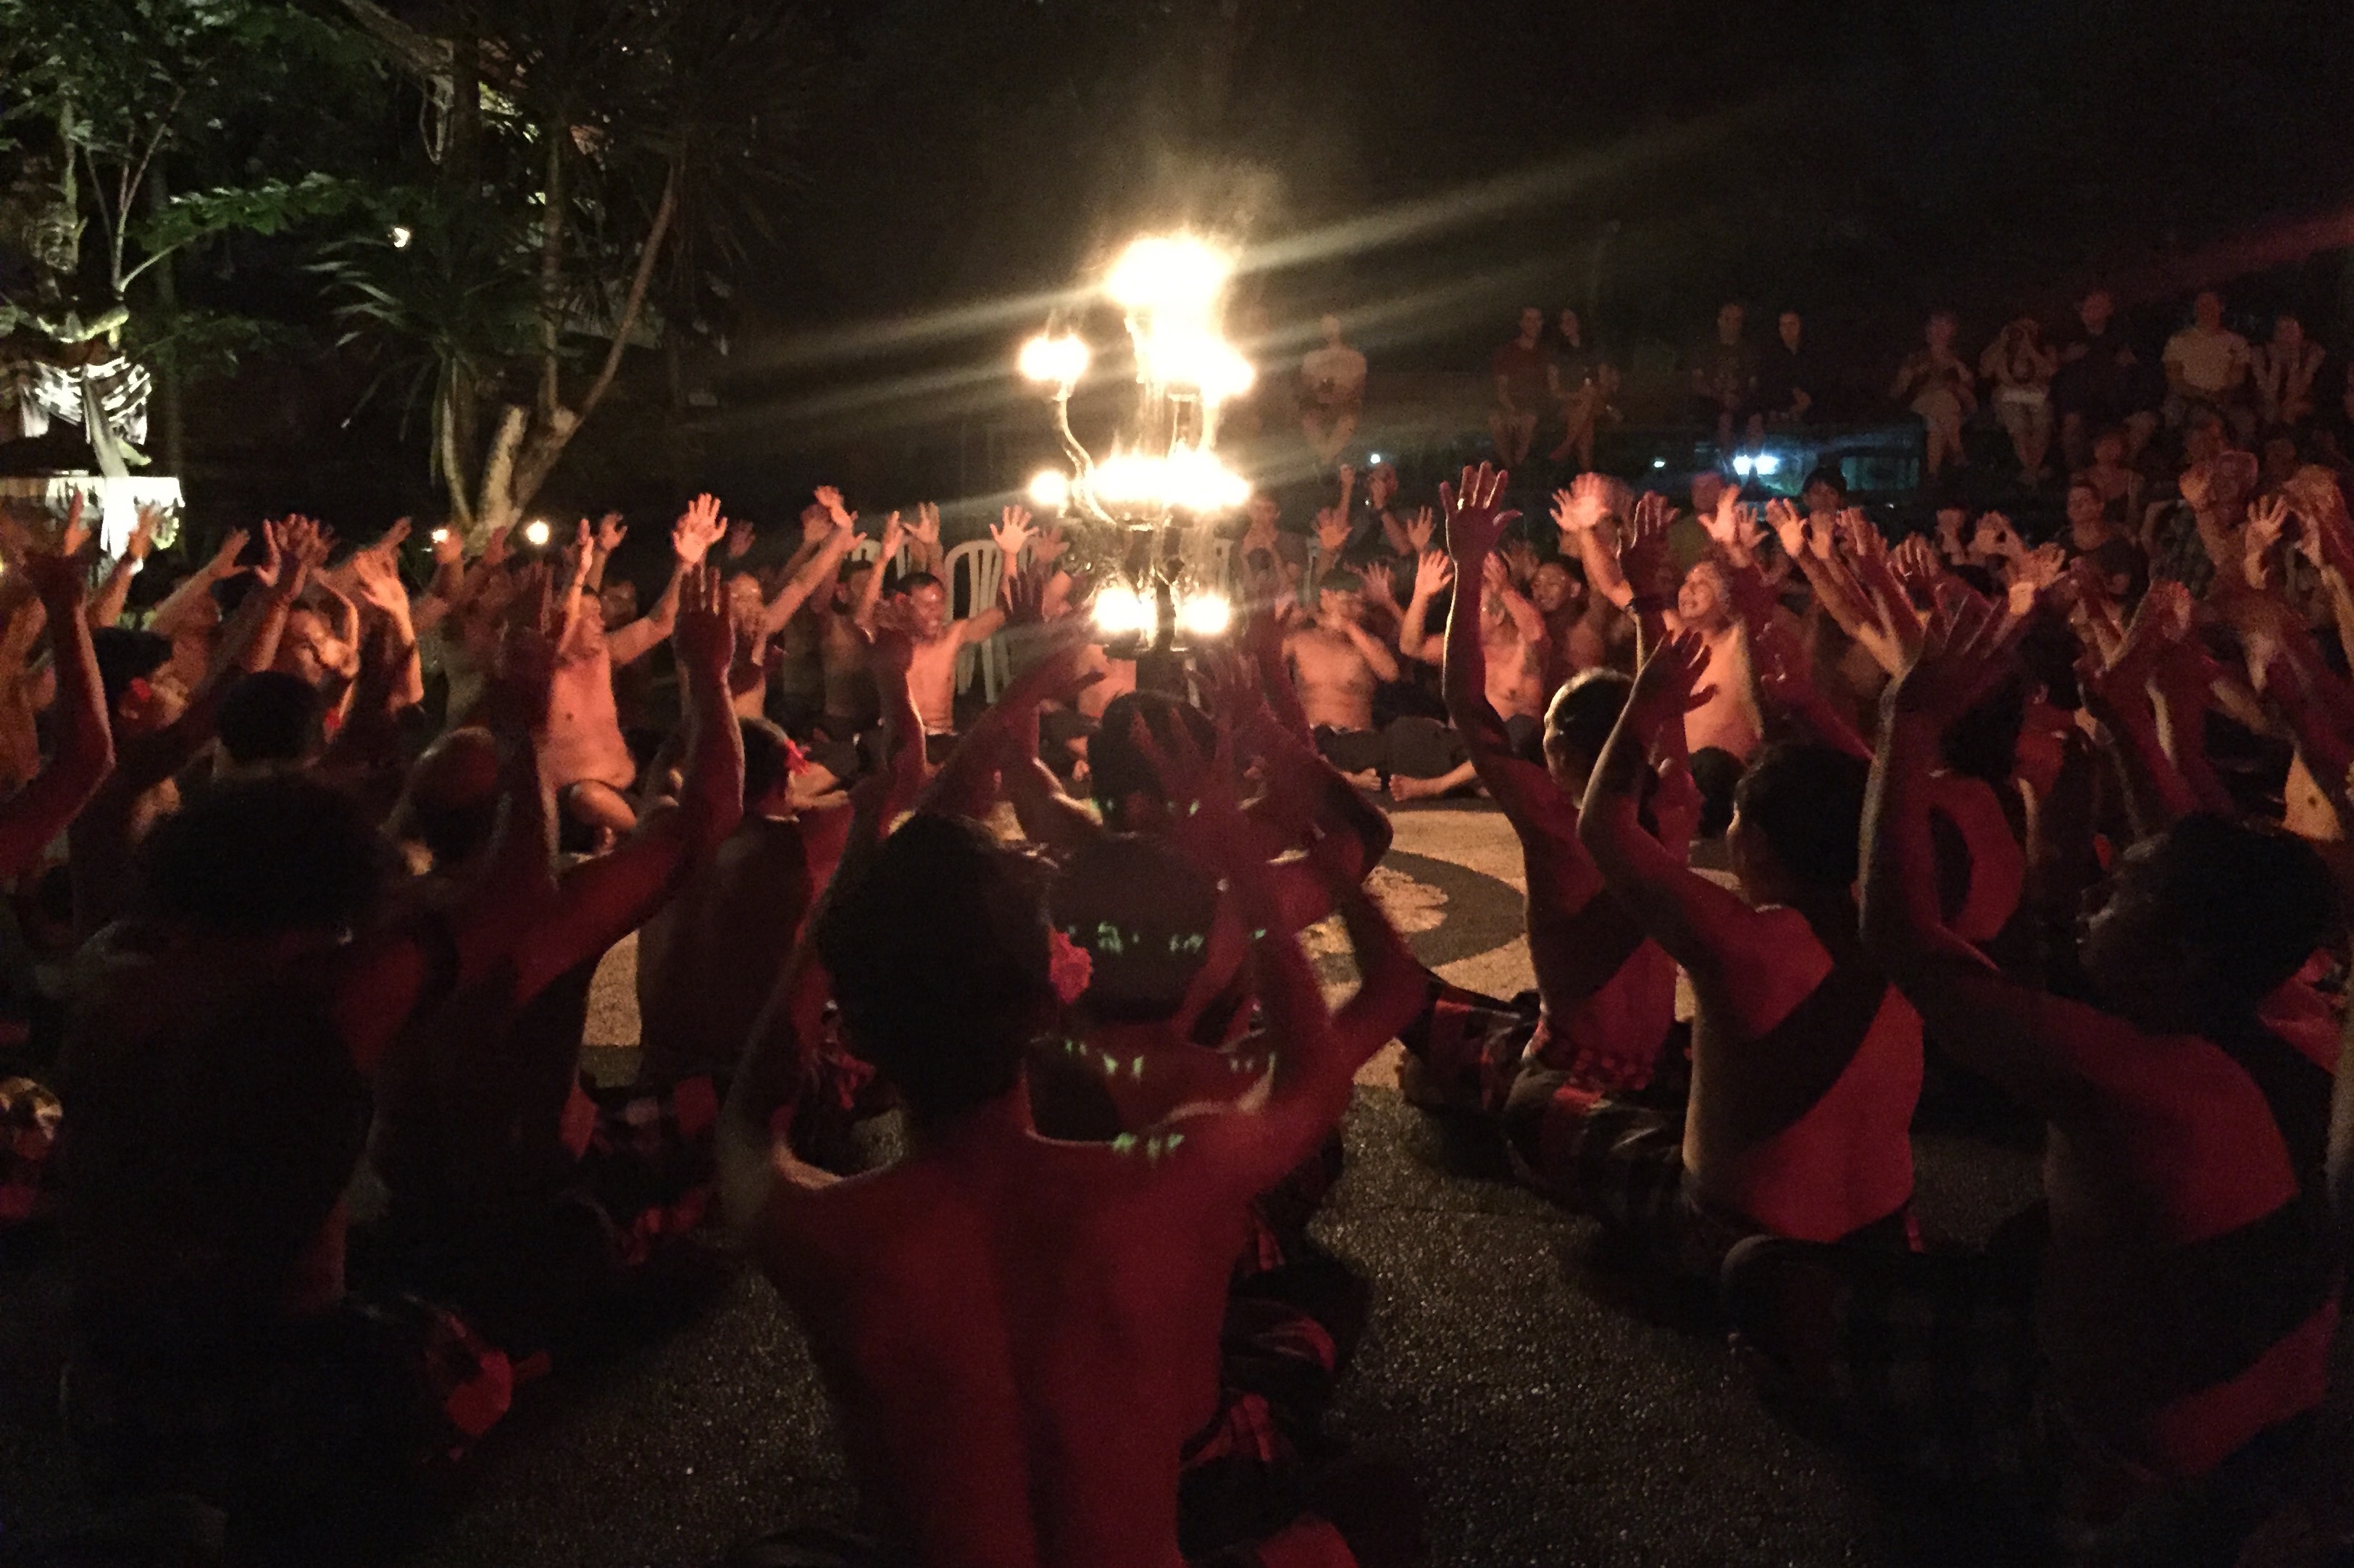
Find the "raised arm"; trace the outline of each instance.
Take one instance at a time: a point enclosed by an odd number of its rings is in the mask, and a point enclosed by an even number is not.
[[[1931,627],[1922,655],[1887,694],[1881,741],[1864,810],[1861,934],[1874,958],[1921,1014],[1925,1026],[1965,1064],[1999,1082],[2049,1116],[2071,1107],[2082,1079],[2069,1065],[2078,1054],[2130,1047],[2135,1033],[2118,1019],[2004,980],[1977,950],[1944,926],[1930,820],[1942,736],[2009,676],[2018,624],[1999,619],[1982,604],[1971,602]]]
[[[104,780],[113,763],[111,728],[84,606],[80,563],[51,554],[27,549],[20,567],[35,581],[50,630],[58,689],[53,713],[56,731],[55,754],[37,776],[0,807],[0,878],[15,878],[34,868],[46,847],[66,828]]]
[[[856,539],[855,514],[846,514],[846,520],[838,517],[833,530],[764,609],[760,628],[763,640],[780,631],[822,584],[831,584]]]
[[[1710,659],[1698,633],[1683,632],[1665,641],[1646,660],[1593,773],[1580,812],[1577,835],[1609,888],[1634,917],[1705,989],[1728,978],[1727,955],[1740,951],[1754,913],[1735,895],[1696,874],[1641,825],[1640,808],[1651,760],[1672,732],[1681,733],[1685,714],[1712,697],[1713,687],[1694,689]]]
[[[213,556],[178,583],[150,616],[149,630],[169,639],[186,628],[215,585],[240,573],[239,559],[249,542],[249,533],[242,528],[227,533]]]
[[[1444,637],[1428,631],[1427,622],[1430,608],[1437,596],[1454,583],[1456,569],[1451,558],[1439,550],[1427,550],[1418,557],[1412,596],[1401,620],[1398,636],[1399,652],[1424,663],[1438,662],[1444,656]]]
[[[143,506],[138,509],[136,524],[122,554],[115,562],[99,593],[90,599],[86,611],[92,629],[113,626],[121,621],[133,579],[142,568],[152,549],[154,532],[163,516],[159,509]]]
[[[1178,842],[1207,870],[1225,880],[1245,929],[1254,932],[1253,972],[1277,1060],[1267,1099],[1258,1110],[1189,1117],[1173,1124],[1195,1171],[1235,1192],[1256,1193],[1279,1181],[1327,1137],[1345,1111],[1355,1073],[1408,1022],[1424,995],[1424,974],[1362,890],[1336,880],[1331,893],[1351,932],[1362,977],[1360,991],[1336,1016],[1327,1010],[1320,985],[1286,920],[1266,865],[1255,853],[1234,792],[1230,736],[1209,758],[1201,757],[1181,726],[1164,756],[1145,731],[1138,741],[1156,763],[1173,807]]]

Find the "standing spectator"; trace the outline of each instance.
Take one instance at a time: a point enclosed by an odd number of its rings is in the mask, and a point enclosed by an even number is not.
[[[1954,353],[1952,345],[1958,322],[1952,312],[1941,309],[1929,315],[1925,331],[1925,345],[1902,362],[1891,395],[1923,418],[1927,429],[1926,479],[1934,484],[1946,462],[1966,467],[1967,460],[1962,445],[1962,423],[1978,406],[1970,367]]]
[[[1821,379],[1816,355],[1803,348],[1803,317],[1795,310],[1784,310],[1778,317],[1776,339],[1764,349],[1758,375],[1752,433],[1754,438],[1760,427],[1787,427],[1803,423],[1815,403]]]
[[[1490,361],[1498,401],[1489,418],[1500,464],[1515,468],[1525,462],[1533,445],[1541,408],[1560,397],[1559,368],[1550,346],[1543,341],[1545,325],[1543,309],[1532,305],[1522,309],[1518,336],[1496,349]]]
[[[2053,342],[2061,364],[2052,384],[2052,403],[2059,414],[2061,440],[2067,462],[2073,468],[2084,467],[2091,435],[2112,426],[2125,431],[2126,461],[2137,461],[2158,425],[2156,411],[2142,390],[2144,379],[2140,360],[2115,322],[2115,301],[2107,290],[2095,288],[2085,294],[2076,306],[2076,319]]]
[[[1719,448],[1732,447],[1735,431],[1756,393],[1757,373],[1756,356],[1745,339],[1745,309],[1740,302],[1724,303],[1717,313],[1714,341],[1702,347],[1692,358],[1691,379],[1695,411],[1702,421],[1712,423]]]
[[[1581,320],[1574,309],[1564,308],[1557,317],[1556,388],[1564,427],[1564,439],[1549,456],[1557,464],[1575,457],[1580,471],[1592,469],[1595,429],[1605,397],[1603,376],[1606,370],[1598,355],[1584,344]]]
[[[2325,358],[2324,348],[2306,337],[2299,317],[2285,313],[2275,318],[2271,340],[2250,350],[2250,370],[2263,429],[2298,429],[2310,420],[2315,413],[2314,386]]]
[[[2254,418],[2243,400],[2251,360],[2249,344],[2243,336],[2222,326],[2223,302],[2213,291],[2203,291],[2194,300],[2192,323],[2174,334],[2166,344],[2162,355],[2168,390],[2164,409],[2168,428],[2179,428],[2194,409],[2204,408],[2216,411],[2242,441],[2248,440],[2253,433]]]
[[[2048,476],[2045,463],[2052,435],[2050,386],[2058,366],[2056,355],[2044,344],[2041,324],[2032,315],[2022,315],[2010,322],[1984,351],[1979,370],[1992,387],[1996,413],[2009,437],[2020,465],[2022,482],[2032,487]]]
[[[1303,357],[1300,369],[1303,432],[1318,454],[1321,468],[1331,469],[1353,438],[1359,424],[1368,370],[1365,355],[1344,342],[1341,318],[1328,313],[1320,319],[1324,343]]]

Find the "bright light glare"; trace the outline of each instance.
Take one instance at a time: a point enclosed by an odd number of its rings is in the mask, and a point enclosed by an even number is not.
[[[396,249],[406,249],[411,243],[413,237],[413,230],[407,225],[393,225],[389,231],[389,241]]]
[[[1044,384],[1072,386],[1084,375],[1091,356],[1086,342],[1075,335],[1049,336],[1042,334],[1026,341],[1020,353],[1017,367],[1025,378]]]
[[[1198,591],[1185,597],[1176,609],[1177,630],[1191,638],[1210,639],[1225,635],[1232,623],[1232,606],[1225,595],[1213,591]]]
[[[1665,458],[1655,458],[1652,461],[1650,467],[1655,470],[1663,470],[1668,466]]]
[[[1048,469],[1038,471],[1029,482],[1026,493],[1032,503],[1042,508],[1060,510],[1067,503],[1070,487],[1067,476],[1058,470]]]
[[[445,526],[432,530],[430,536],[431,543],[438,545],[446,542],[449,536],[449,530]]]
[[[524,531],[526,542],[535,548],[545,547],[551,538],[551,527],[545,520],[535,520],[527,524]]]
[[[1770,453],[1760,453],[1755,457],[1754,464],[1755,472],[1761,476],[1772,476],[1778,473],[1782,466],[1781,459],[1777,455]]]
[[[1093,602],[1093,617],[1098,630],[1108,638],[1150,637],[1157,630],[1157,605],[1123,582],[1114,581],[1097,592]]]
[[[1235,266],[1233,256],[1190,234],[1140,238],[1127,248],[1106,276],[1106,294],[1125,309],[1174,310],[1189,313],[1205,313],[1224,290]]]
[[[1213,454],[1181,446],[1164,459],[1134,452],[1116,455],[1094,471],[1092,492],[1101,500],[1119,505],[1162,505],[1203,515],[1230,511],[1249,499],[1249,483],[1231,471]]]
[[[1737,475],[1746,477],[1751,474],[1755,466],[1755,461],[1746,453],[1734,456],[1732,466]]]

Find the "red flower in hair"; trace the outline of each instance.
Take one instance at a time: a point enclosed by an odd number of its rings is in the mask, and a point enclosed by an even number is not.
[[[1071,940],[1061,929],[1050,927],[1049,934],[1051,983],[1058,997],[1066,1006],[1074,1003],[1087,989],[1092,980],[1092,957],[1088,950]]]

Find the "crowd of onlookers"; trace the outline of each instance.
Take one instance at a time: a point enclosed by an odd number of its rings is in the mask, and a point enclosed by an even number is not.
[[[2112,293],[2094,287],[2054,320],[2021,312],[1973,348],[1954,312],[1931,313],[1917,347],[1890,357],[1893,378],[1819,347],[1801,312],[1784,308],[1761,333],[1742,302],[1724,303],[1706,335],[1681,353],[1673,408],[1651,408],[1645,426],[1681,426],[1708,438],[1724,459],[1836,422],[1861,425],[1917,418],[1924,437],[1922,477],[1932,491],[1971,464],[1995,464],[2006,483],[2034,493],[2084,469],[2105,431],[2121,435],[2128,462],[2139,465],[2156,440],[2169,447],[2192,422],[2220,419],[2237,443],[2354,471],[2354,364],[2335,362],[2294,311],[2232,317],[2219,292],[2200,291],[2177,323],[2159,333],[2141,333],[2121,319]],[[1488,430],[1497,459],[1521,472],[1535,457],[1552,470],[1592,469],[1596,435],[1627,424],[1626,366],[1596,345],[1575,308],[1551,317],[1533,305],[1522,310],[1516,335],[1494,349],[1486,370],[1493,387]],[[1323,318],[1323,343],[1303,358],[1298,376],[1304,434],[1327,469],[1348,454],[1364,412],[1367,359],[1346,343],[1339,317]],[[1853,387],[1865,378],[1886,390],[1858,398]]]

